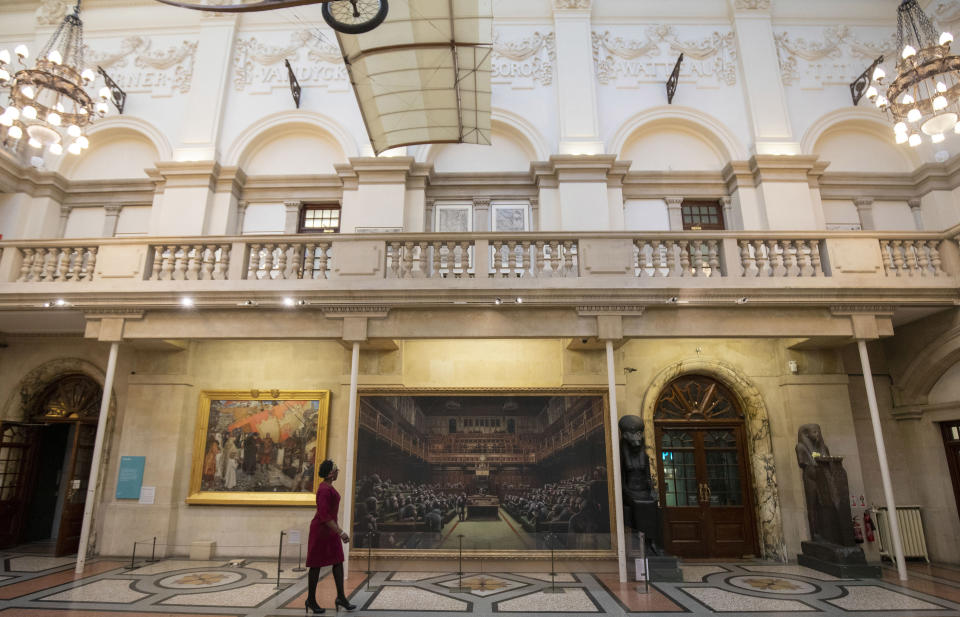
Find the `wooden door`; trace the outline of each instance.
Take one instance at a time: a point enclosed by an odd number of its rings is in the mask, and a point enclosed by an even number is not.
[[[960,514],[960,421],[953,421],[941,423],[941,430],[944,443],[948,466],[952,482],[954,494],[958,510],[958,514]]]
[[[36,427],[15,423],[0,423],[0,549],[10,547],[19,543],[31,494],[33,472],[37,442]]]
[[[664,541],[667,552],[684,557],[736,558],[755,553],[753,518],[744,479],[746,468],[742,426],[689,426],[658,427],[659,461],[661,484],[661,502],[664,506]]]
[[[69,472],[66,486],[62,489],[66,491],[56,544],[56,556],[77,553],[80,537],[96,432],[96,425],[77,423],[69,459]]]

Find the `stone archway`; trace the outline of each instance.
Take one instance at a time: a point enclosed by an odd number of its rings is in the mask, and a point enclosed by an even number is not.
[[[663,388],[676,378],[688,374],[699,374],[711,377],[723,383],[736,398],[744,414],[750,463],[757,511],[758,535],[762,558],[787,562],[787,553],[780,504],[767,408],[759,391],[746,376],[729,364],[696,358],[684,360],[672,364],[657,373],[646,389],[641,406],[641,416],[645,422],[645,434],[655,435],[654,414],[658,397]],[[651,440],[647,442],[648,456],[654,461],[656,454],[656,444]]]

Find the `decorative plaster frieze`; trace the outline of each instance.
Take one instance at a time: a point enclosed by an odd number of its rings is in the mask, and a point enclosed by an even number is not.
[[[639,316],[645,311],[646,305],[579,305],[574,308],[579,316],[611,315],[620,315]]]
[[[198,42],[184,40],[179,46],[171,46],[165,49],[155,49],[152,40],[134,34],[123,39],[117,51],[104,51],[88,45],[84,50],[86,60],[89,65],[103,67],[115,82],[128,93],[149,93],[155,97],[189,93],[191,86]]]
[[[735,7],[738,10],[766,10],[770,8],[771,0],[736,0]]]
[[[35,13],[37,25],[46,26],[58,25],[67,13],[69,6],[74,3],[67,0],[43,0]]]
[[[383,305],[318,305],[316,308],[330,316],[349,315],[353,316],[360,315],[364,315],[384,317],[389,313],[391,307]]]
[[[865,304],[864,305],[852,304],[841,304],[837,305],[831,305],[829,308],[831,315],[838,316],[843,316],[855,314],[893,315],[895,311],[895,307],[891,305]]]
[[[947,2],[938,2],[934,8],[929,13],[935,24],[944,30],[952,31],[956,31],[956,26],[960,25],[960,3],[955,0]]]
[[[591,9],[591,0],[554,0],[554,9]]]
[[[506,83],[516,87],[532,87],[537,85],[548,86],[552,84],[556,57],[555,33],[542,34],[537,32],[523,39],[506,41],[501,38],[501,34],[498,32],[494,35],[491,59],[492,83]]]
[[[646,40],[629,40],[615,35],[609,31],[592,33],[594,62],[600,84],[656,83],[665,81],[673,69],[678,55],[684,53],[680,76],[681,81],[694,81],[700,87],[715,85],[735,86],[737,82],[737,55],[734,33],[730,31],[723,32],[715,31],[704,38],[687,40],[681,40],[675,27],[668,25],[657,25],[646,28]]]
[[[803,37],[794,37],[787,32],[774,33],[783,84],[788,86],[796,84],[806,88],[840,84],[847,85],[865,70],[875,58],[881,55],[888,59],[888,75],[892,69],[892,60],[895,56],[896,46],[896,35],[891,35],[888,39],[877,42],[862,41],[845,25],[827,27],[823,29],[822,40],[807,39]]]
[[[335,43],[308,30],[300,30],[291,33],[288,44],[272,45],[261,42],[255,37],[239,39],[234,46],[234,71],[233,82],[235,90],[261,94],[268,93],[277,88],[289,88],[289,79],[284,60],[289,60],[301,87],[322,86],[336,91],[349,89],[349,83],[341,52]]]

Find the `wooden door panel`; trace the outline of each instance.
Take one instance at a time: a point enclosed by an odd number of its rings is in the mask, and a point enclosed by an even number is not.
[[[74,553],[78,550],[87,491],[87,486],[91,467],[92,453],[97,426],[86,424],[78,424],[75,431],[72,451],[70,457],[70,472],[68,479],[56,546],[56,556]]]
[[[36,428],[16,423],[1,423],[0,428],[0,548],[8,548],[19,543],[31,494],[35,462],[36,448],[38,441]]]

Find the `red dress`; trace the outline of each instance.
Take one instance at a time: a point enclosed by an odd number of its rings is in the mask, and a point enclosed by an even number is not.
[[[321,482],[316,495],[317,511],[310,525],[306,563],[306,567],[321,567],[343,562],[344,558],[342,541],[334,529],[329,528],[326,523],[331,520],[336,521],[340,500],[340,494],[328,482]]]

